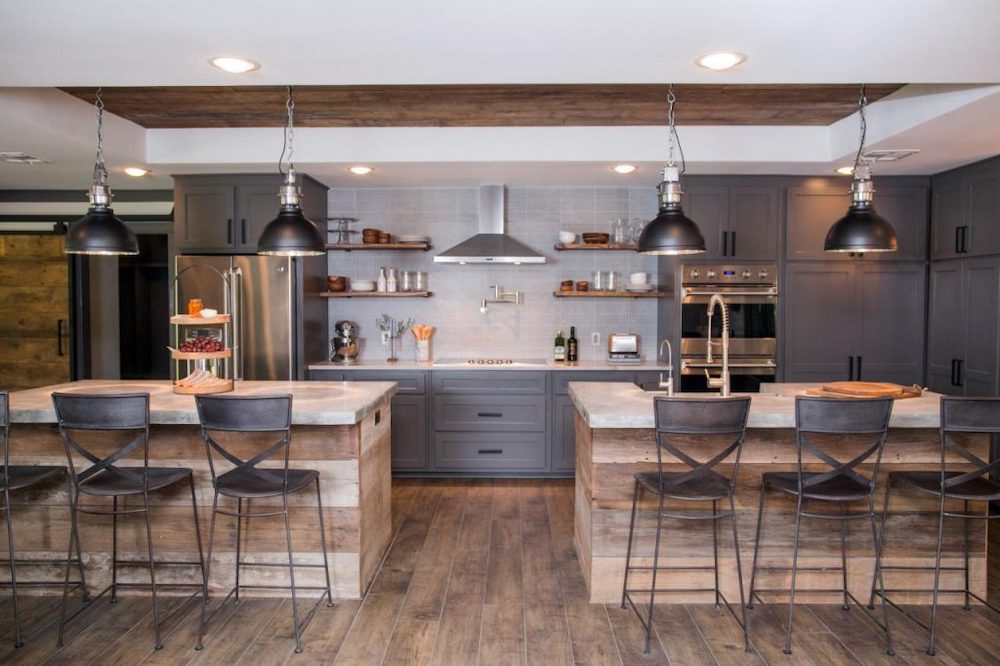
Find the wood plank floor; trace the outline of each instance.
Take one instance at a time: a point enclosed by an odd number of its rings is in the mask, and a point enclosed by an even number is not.
[[[394,543],[364,601],[339,601],[334,608],[321,607],[304,637],[305,653],[293,654],[290,599],[246,599],[209,626],[204,652],[194,652],[198,616],[193,604],[166,599],[165,612],[179,609],[177,627],[160,651],[153,651],[150,607],[147,598],[127,597],[112,606],[103,599],[68,626],[66,646],[56,650],[56,626],[44,624],[58,611],[59,597],[27,597],[23,603],[27,632],[36,634],[21,648],[14,651],[11,601],[0,603],[0,663],[153,664],[563,664],[947,664],[996,664],[1000,658],[1000,618],[979,607],[967,612],[953,606],[941,608],[938,653],[933,659],[924,653],[925,635],[896,612],[892,616],[898,656],[886,657],[878,629],[856,609],[844,613],[837,605],[797,605],[792,656],[782,655],[784,606],[757,607],[752,613],[754,652],[746,655],[739,630],[729,617],[711,605],[657,606],[651,653],[643,654],[644,634],[632,611],[588,603],[583,576],[573,550],[573,486],[571,481],[489,480],[395,480],[392,488]]]

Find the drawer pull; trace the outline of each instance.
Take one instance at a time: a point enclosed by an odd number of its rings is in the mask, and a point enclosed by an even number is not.
[[[478,412],[476,416],[483,418],[503,418],[503,413],[497,412]]]
[[[478,452],[480,454],[502,454],[504,449],[479,449]]]

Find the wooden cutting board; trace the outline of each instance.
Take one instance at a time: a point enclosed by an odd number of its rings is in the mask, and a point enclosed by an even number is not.
[[[819,388],[807,389],[806,394],[816,396],[843,398],[847,399],[854,398],[869,398],[888,397],[899,399],[918,397],[922,396],[922,390],[918,386],[905,387],[894,383],[851,381],[826,383]]]

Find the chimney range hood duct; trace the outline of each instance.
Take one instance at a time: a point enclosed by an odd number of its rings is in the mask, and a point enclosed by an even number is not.
[[[502,185],[486,185],[479,188],[479,233],[434,257],[435,263],[486,264],[506,264],[545,263],[546,257],[506,234],[506,187]]]

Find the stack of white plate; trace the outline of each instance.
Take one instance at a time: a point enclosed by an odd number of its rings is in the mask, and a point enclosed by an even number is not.
[[[423,235],[397,235],[397,242],[402,243],[425,243],[430,241],[430,237]]]
[[[646,292],[651,291],[655,289],[655,285],[648,283],[642,284],[628,284],[624,287],[627,291],[636,292]]]

